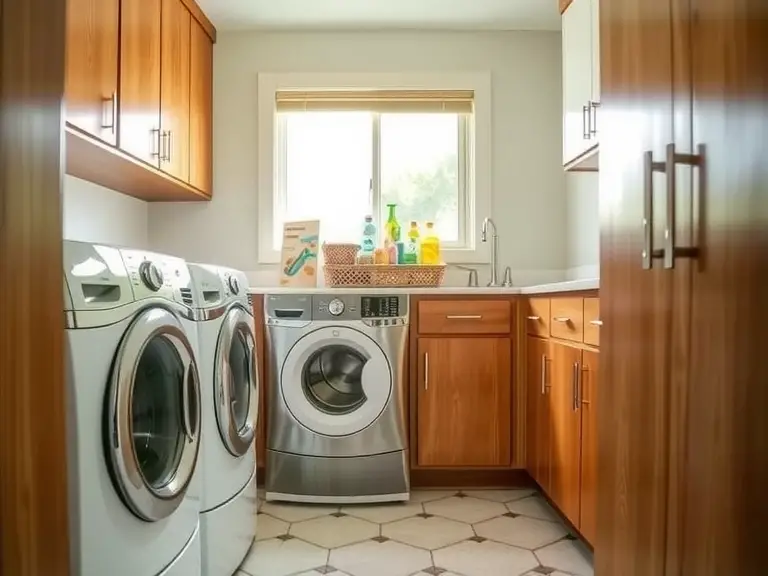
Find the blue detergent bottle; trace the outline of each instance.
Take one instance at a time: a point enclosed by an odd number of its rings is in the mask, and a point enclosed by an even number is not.
[[[361,245],[361,253],[367,255],[372,255],[377,247],[377,232],[376,225],[374,224],[372,215],[365,215]]]

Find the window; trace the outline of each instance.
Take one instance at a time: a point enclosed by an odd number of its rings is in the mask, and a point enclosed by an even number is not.
[[[308,92],[285,91],[276,93],[277,122],[276,163],[272,237],[273,250],[279,250],[282,242],[282,226],[285,221],[315,219],[321,220],[321,235],[325,241],[359,242],[365,215],[372,214],[382,231],[387,214],[386,204],[397,203],[397,217],[406,231],[410,221],[433,221],[445,248],[463,250],[475,248],[472,236],[473,168],[472,164],[473,96],[471,91],[449,92],[412,91]]]

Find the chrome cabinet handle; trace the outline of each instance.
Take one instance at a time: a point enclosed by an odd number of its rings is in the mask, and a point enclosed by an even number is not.
[[[660,254],[654,253],[653,242],[653,172],[663,172],[666,166],[662,163],[653,161],[653,155],[652,151],[647,151],[644,156],[644,187],[643,218],[642,222],[643,228],[643,239],[642,262],[643,269],[650,270],[652,267],[652,259]]]
[[[597,326],[599,327],[603,325],[603,321],[601,320],[592,320],[588,322],[592,325]]]
[[[183,423],[185,434],[190,442],[194,439],[191,422],[190,408],[189,385],[189,379],[191,375],[192,367],[192,363],[187,365],[184,373],[184,377],[182,387],[182,396],[183,408],[182,413],[183,419]]]
[[[161,145],[162,135],[160,129],[154,129],[154,128],[150,130],[150,156],[162,160],[161,153]]]
[[[591,109],[589,105],[584,105],[582,109],[583,133],[583,139],[587,140],[591,139],[590,128],[590,123]]]
[[[425,366],[424,389],[426,391],[428,391],[429,383],[429,357],[428,353],[425,352],[424,359]]]
[[[541,319],[540,316],[527,316],[527,319],[533,321],[538,321]]]
[[[541,373],[541,394],[544,395],[546,394],[546,365],[547,359],[546,354],[542,354]]]
[[[103,114],[101,129],[111,129],[112,134],[115,134],[116,130],[117,114],[117,93],[113,91],[111,98],[104,99],[105,108]],[[110,116],[109,120],[107,119],[106,106],[109,103]]]
[[[482,315],[446,315],[446,318],[451,320],[458,319],[482,319]]]
[[[568,317],[555,317],[552,319],[556,322],[563,323],[568,323],[572,320]]]
[[[572,409],[575,413],[578,409],[578,390],[579,382],[578,384],[580,368],[579,362],[575,362],[573,365],[572,374]]]
[[[589,400],[584,399],[584,395],[583,372],[589,372],[589,368],[585,365],[582,369],[580,377],[580,387],[579,385],[580,391],[579,393],[580,397],[580,403],[582,406],[592,404]]]
[[[597,109],[601,103],[597,102],[590,101],[589,105],[590,107],[590,126],[589,130],[592,135],[597,135]]]
[[[172,141],[172,130],[167,131],[167,155],[166,159],[168,163],[172,162],[172,148],[173,150]]]

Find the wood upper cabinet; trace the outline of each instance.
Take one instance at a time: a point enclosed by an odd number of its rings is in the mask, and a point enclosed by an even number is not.
[[[550,477],[551,453],[551,428],[552,424],[550,416],[551,362],[552,361],[549,340],[528,336],[527,341],[527,381],[526,438],[527,468],[530,475],[546,493],[551,491]]]
[[[161,66],[161,0],[121,0],[120,44],[121,48],[120,64],[119,133],[119,147],[129,154],[154,166],[159,166],[160,154],[160,94]]]
[[[66,121],[79,129],[112,145],[116,144],[117,140],[118,64],[119,34],[119,0],[67,0],[67,11],[66,83],[65,87]]]
[[[598,467],[597,458],[598,454],[597,431],[597,392],[599,384],[599,352],[583,350],[582,355],[582,364],[581,383],[579,395],[581,414],[581,466],[579,530],[588,541],[594,544],[596,540],[597,526],[597,485]]]
[[[581,367],[581,350],[567,345],[551,342],[552,363],[550,411],[551,417],[551,485],[550,496],[564,514],[574,525],[578,526],[580,511],[581,422],[581,412],[578,399],[578,390]]]
[[[213,133],[212,123],[213,85],[213,45],[205,29],[194,19],[191,24],[190,102],[190,152],[189,183],[210,196],[212,192],[212,155]]]
[[[423,466],[508,466],[511,460],[511,339],[486,337],[451,337],[427,338],[421,337],[418,342],[418,465]]]
[[[161,67],[161,148],[161,169],[185,182],[189,180],[190,142],[190,81],[191,15],[181,0],[162,0]]]

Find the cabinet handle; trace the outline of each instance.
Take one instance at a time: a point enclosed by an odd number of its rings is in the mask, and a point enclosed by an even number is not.
[[[588,322],[592,325],[600,327],[603,326],[603,321],[601,320],[592,320]]]
[[[466,319],[464,320],[473,319],[482,319],[482,315],[447,315],[446,318],[450,320],[459,319]]]
[[[554,316],[553,321],[561,323],[568,323],[572,320],[568,317],[555,317]]]
[[[589,130],[592,135],[597,135],[597,109],[601,103],[597,102],[590,101],[589,105],[590,107],[590,116],[589,114],[590,122],[590,126]]]
[[[172,130],[167,131],[167,148],[168,148],[166,160],[170,163],[172,162],[172,153],[173,147],[172,142]]]
[[[429,382],[429,358],[428,353],[425,352],[424,359],[425,370],[424,385],[424,390],[428,392]]]
[[[546,365],[547,359],[546,354],[542,355],[541,374],[541,394],[544,395],[546,394]]]
[[[579,387],[580,403],[582,406],[592,404],[589,400],[584,399],[584,390],[583,377],[583,373],[589,372],[589,368],[585,365],[582,369],[582,373],[580,377]]]
[[[102,124],[101,129],[111,129],[112,134],[114,135],[116,131],[117,111],[117,93],[113,91],[111,98],[104,99],[105,108],[103,112]],[[110,120],[107,120],[106,105],[109,105]]]
[[[579,363],[575,362],[572,369],[572,409],[575,413],[578,409],[578,375],[580,370]]]
[[[541,319],[540,316],[527,316],[527,319],[533,321],[538,321]]]
[[[663,172],[666,166],[662,163],[653,161],[653,155],[652,151],[647,151],[644,156],[644,187],[643,218],[642,222],[643,228],[643,239],[642,262],[643,269],[649,270],[652,269],[652,258],[660,256],[660,252],[655,252],[653,246],[653,172]]]
[[[160,129],[150,129],[150,156],[162,160],[161,153],[161,145],[162,135]]]
[[[582,110],[583,132],[583,139],[587,140],[591,139],[590,128],[590,123],[591,109],[589,105],[584,105]]]

